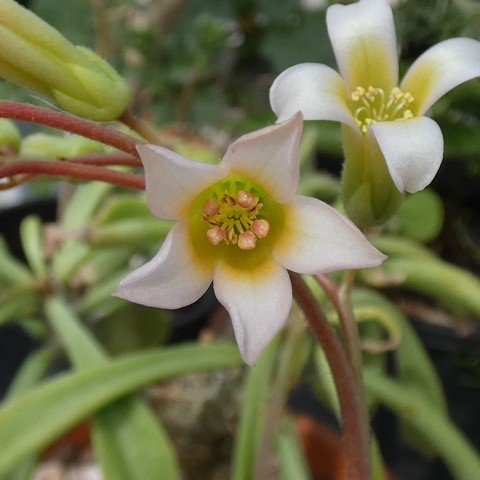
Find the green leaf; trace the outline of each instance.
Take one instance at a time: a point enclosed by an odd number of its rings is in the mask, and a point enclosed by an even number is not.
[[[234,446],[231,475],[232,480],[251,480],[264,425],[266,406],[271,385],[271,379],[278,342],[273,340],[262,353],[255,367],[249,369],[245,379],[241,414]]]
[[[33,285],[25,285],[2,291],[3,294],[0,303],[0,325],[13,319],[27,315],[31,315],[35,310],[40,300],[39,296],[35,291]]]
[[[463,269],[438,259],[431,259],[391,258],[382,265],[381,269],[388,274],[399,276],[403,279],[402,284],[409,289],[434,298],[454,313],[465,314],[471,314],[480,319],[480,281],[475,275]]]
[[[54,354],[50,349],[44,347],[38,349],[33,352],[25,359],[10,386],[7,393],[6,398],[7,401],[11,401],[21,396],[34,387],[46,373],[51,364]]]
[[[95,225],[104,225],[130,219],[154,219],[148,208],[145,196],[131,195],[118,195],[110,198],[108,200],[95,216],[94,221]]]
[[[106,406],[113,401],[137,390],[154,381],[163,381],[184,374],[198,371],[222,369],[242,365],[237,346],[230,344],[217,344],[174,347],[158,351],[127,356],[111,362],[107,365],[65,375],[62,375],[0,409],[0,444],[2,448],[0,459],[0,477],[16,466],[24,457],[45,447],[61,434],[87,416]]]
[[[395,230],[408,237],[424,243],[432,242],[439,234],[443,226],[444,220],[444,207],[442,201],[438,195],[432,190],[425,189],[407,197],[399,209],[393,222]]]
[[[308,480],[312,478],[310,474],[308,466],[294,426],[292,421],[289,418],[282,427],[277,436],[277,455],[280,473],[283,479],[288,480]]]
[[[427,401],[415,390],[410,389],[389,379],[371,375],[365,375],[366,387],[389,408],[396,412],[423,440],[427,446],[443,459],[458,480],[472,479],[477,478],[480,471],[480,458],[473,448],[464,437],[462,433],[443,415],[433,408],[431,402]]]
[[[94,449],[106,478],[113,480],[133,480],[141,478],[145,480],[155,480],[159,478],[176,479],[179,475],[173,449],[168,436],[155,417],[136,394],[116,401],[95,414],[93,418],[92,435]],[[52,298],[46,302],[47,316],[53,328],[60,337],[74,365],[80,370],[108,364],[108,360],[99,343],[82,326],[79,320],[75,318],[66,305],[58,299]]]
[[[23,219],[20,224],[20,237],[23,249],[27,260],[36,277],[40,279],[45,279],[47,276],[47,270],[45,258],[43,250],[42,225],[40,218],[31,214]]]
[[[24,264],[19,261],[9,253],[8,248],[2,237],[0,237],[0,282],[11,285],[31,283],[34,279],[30,271],[26,268]]]

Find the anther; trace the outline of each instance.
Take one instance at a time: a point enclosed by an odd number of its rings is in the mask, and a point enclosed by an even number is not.
[[[251,250],[255,248],[256,244],[256,239],[255,235],[251,232],[247,232],[240,234],[238,237],[238,244],[237,242],[238,247],[242,250]]]
[[[218,203],[212,198],[209,198],[204,204],[202,209],[204,214],[209,217],[211,217],[219,213],[220,209],[220,207]]]
[[[236,200],[239,205],[246,209],[249,209],[253,207],[255,203],[255,196],[250,192],[243,190],[239,190],[237,194],[237,196]]]
[[[208,240],[212,245],[216,246],[220,244],[225,238],[226,234],[225,230],[218,226],[215,226],[207,230],[206,235]]]
[[[255,236],[259,238],[263,238],[267,236],[269,232],[270,228],[270,225],[268,221],[264,219],[257,219],[252,223],[251,230]]]

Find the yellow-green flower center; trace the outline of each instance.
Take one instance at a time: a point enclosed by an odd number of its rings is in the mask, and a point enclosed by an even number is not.
[[[354,115],[358,125],[363,133],[366,133],[370,125],[377,122],[398,120],[399,119],[408,119],[413,118],[413,113],[408,107],[414,100],[413,96],[408,92],[404,92],[398,87],[393,88],[388,94],[381,88],[370,86],[366,89],[359,86],[351,94],[351,100],[353,101]]]
[[[284,209],[280,204],[271,198],[267,191],[251,180],[239,175],[230,175],[205,190],[191,203],[189,211],[189,228],[192,240],[192,244],[202,258],[214,258],[223,257],[231,261],[244,263],[247,268],[250,261],[256,262],[270,254],[271,245],[275,242],[282,230],[284,223]]]

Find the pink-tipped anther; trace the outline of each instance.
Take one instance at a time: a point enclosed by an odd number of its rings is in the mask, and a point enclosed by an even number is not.
[[[250,192],[243,190],[239,190],[237,194],[236,202],[241,206],[246,209],[249,209],[253,207],[255,203],[255,196]]]
[[[270,229],[270,225],[268,221],[264,219],[257,219],[252,223],[251,230],[256,237],[261,238],[265,238],[268,234]]]
[[[245,250],[251,250],[255,248],[256,243],[256,239],[255,235],[251,232],[246,232],[239,235],[237,244],[240,249]]]
[[[208,240],[211,244],[215,246],[219,244],[225,239],[226,235],[226,234],[225,230],[218,226],[215,226],[206,231],[206,235]]]
[[[220,209],[220,207],[218,203],[213,198],[209,198],[204,204],[202,208],[204,214],[208,216],[209,217],[211,217],[219,213]]]

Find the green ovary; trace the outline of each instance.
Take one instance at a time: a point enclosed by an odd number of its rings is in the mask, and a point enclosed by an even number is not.
[[[249,268],[270,256],[271,247],[275,243],[282,231],[285,223],[285,215],[283,206],[277,202],[260,186],[246,177],[235,175],[230,175],[206,189],[193,200],[189,209],[189,230],[193,248],[202,260],[224,259],[240,268]]]

